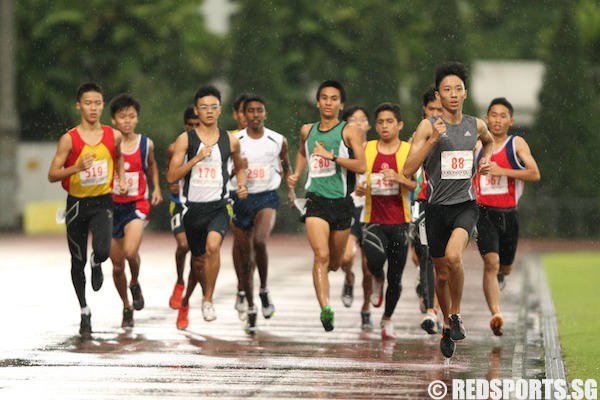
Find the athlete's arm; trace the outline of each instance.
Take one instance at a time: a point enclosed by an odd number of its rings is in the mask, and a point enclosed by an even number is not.
[[[156,205],[160,204],[163,200],[160,185],[160,181],[159,177],[157,164],[155,159],[154,150],[154,144],[152,140],[148,138],[148,174],[149,174],[153,184],[153,189],[151,201],[151,205]]]
[[[242,157],[241,156],[241,147],[240,142],[238,138],[230,134],[230,145],[231,155],[234,165],[234,169],[233,173],[236,177],[238,185],[236,192],[237,197],[241,199],[245,199],[248,195],[247,185],[247,178]]]
[[[288,146],[287,139],[283,136],[282,147],[281,151],[279,156],[283,177],[286,183],[288,191],[288,199],[290,203],[290,207],[294,208],[294,202],[296,198],[294,188],[290,186],[287,182],[289,177],[292,173],[291,166],[289,161],[288,152]]]
[[[307,164],[307,161],[305,151],[305,143],[311,128],[313,124],[306,124],[301,128],[300,133],[300,142],[298,150],[296,157],[295,172],[287,178],[288,188],[295,188],[299,180],[299,176],[303,171]]]
[[[360,174],[366,173],[366,159],[363,140],[364,133],[358,127],[346,125],[342,133],[344,139],[350,146],[354,155],[354,159],[338,157],[336,163],[350,171]]]
[[[49,182],[57,182],[69,177],[76,173],[91,167],[93,161],[94,155],[89,153],[82,157],[77,164],[64,168],[64,165],[72,149],[72,141],[71,137],[67,132],[61,136],[57,145],[57,149],[49,168],[48,177]]]
[[[113,129],[114,133],[115,142],[116,164],[116,172],[119,179],[119,195],[126,195],[128,191],[128,186],[125,177],[124,162],[121,151],[121,147],[122,135],[120,131]]]
[[[424,118],[419,124],[415,132],[412,137],[413,141],[412,141],[410,150],[401,173],[405,176],[411,176],[416,173],[418,169],[423,163],[433,147],[438,143],[442,136],[438,129],[434,129],[430,121]],[[442,120],[440,117],[436,123]]]
[[[492,161],[490,172],[491,175],[499,176],[503,175],[512,178],[532,182],[539,181],[541,177],[537,164],[531,153],[529,146],[523,138],[516,136],[514,141],[517,157],[525,167],[525,169],[502,168]]]
[[[477,126],[478,138],[481,142],[482,146],[482,155],[481,159],[479,163],[479,171],[481,175],[489,175],[491,166],[490,160],[494,150],[494,143],[493,138],[486,125],[484,121],[478,118],[476,120]]]
[[[172,156],[174,155],[175,143],[171,143],[168,147],[166,153],[166,164],[165,177],[169,167]],[[179,193],[179,182],[174,182],[176,183],[167,183],[169,191],[171,194],[178,195]]]

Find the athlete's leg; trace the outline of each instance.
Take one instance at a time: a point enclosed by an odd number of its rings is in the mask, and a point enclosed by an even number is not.
[[[95,263],[101,263],[105,261],[109,258],[112,239],[113,219],[113,210],[107,207],[105,208],[100,208],[95,211],[91,217],[89,227],[92,234],[92,247],[94,255],[94,259]]]
[[[184,276],[184,270],[187,253],[189,252],[189,249],[187,239],[185,232],[181,232],[175,235],[176,244],[177,244],[175,255],[176,266],[177,278],[177,284],[181,285],[185,285]]]
[[[209,231],[206,241],[206,261],[199,282],[204,283],[203,288],[203,302],[212,302],[215,286],[220,267],[220,251],[223,238],[219,232],[213,231]]]
[[[489,309],[492,315],[500,313],[500,288],[498,283],[497,276],[500,267],[499,258],[499,254],[491,251],[483,256],[484,265],[483,286],[484,293]]]
[[[268,275],[268,263],[267,241],[269,238],[275,223],[276,217],[276,210],[272,208],[264,208],[259,210],[254,219],[253,246],[254,250],[255,262],[258,269],[260,280],[260,285],[261,289],[265,289],[267,287]]]
[[[138,218],[131,221],[125,226],[124,231],[125,233],[123,243],[123,253],[129,265],[131,276],[130,286],[138,283],[139,274],[141,261],[139,251],[143,236],[145,221]]]
[[[251,241],[250,242],[251,231],[239,228],[232,223],[230,227],[234,235],[233,250],[233,256],[234,264],[236,264],[236,271],[239,267],[242,274],[242,290],[245,291],[249,307],[254,307],[253,294],[253,289],[255,265],[251,258],[252,254]]]
[[[119,239],[113,238],[112,241],[110,256],[113,266],[113,280],[117,291],[123,303],[123,308],[130,308],[131,306],[128,297],[128,291],[127,278],[125,272],[125,258],[123,248],[124,237]]]
[[[87,260],[87,249],[89,229],[89,222],[83,214],[87,211],[79,208],[83,208],[80,201],[69,201],[67,205],[66,224],[67,237],[68,245],[71,256],[71,276],[73,285],[81,308],[87,307],[85,290],[86,280],[84,270]]]
[[[464,285],[464,271],[462,254],[468,243],[469,238],[469,234],[464,228],[456,228],[453,231],[446,247],[445,257],[448,268],[448,279],[451,302],[449,309],[450,314],[460,314],[460,309]]]
[[[313,281],[318,301],[321,308],[329,305],[329,291],[330,287],[328,277],[328,270],[330,263],[330,250],[329,245],[330,227],[328,222],[318,217],[306,217],[306,229],[309,242],[314,254],[313,267]]]
[[[364,297],[361,311],[368,312],[370,309],[370,303],[371,305],[370,299],[372,292],[372,275],[368,268],[366,255],[363,247],[361,245],[361,264],[363,276],[362,283]]]

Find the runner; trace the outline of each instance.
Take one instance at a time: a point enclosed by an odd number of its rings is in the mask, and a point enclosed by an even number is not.
[[[218,127],[218,120],[221,113],[221,94],[214,86],[202,86],[195,95],[195,107],[200,120],[200,126],[194,130],[182,133],[176,140],[174,152],[167,173],[167,181],[171,184],[183,179],[181,198],[184,208],[184,217],[183,221],[188,242],[191,251],[194,270],[203,290],[202,310],[204,319],[209,322],[217,319],[212,300],[216,281],[220,267],[220,249],[229,224],[229,215],[227,209],[229,171],[228,162],[232,158],[238,183],[237,196],[242,199],[247,197],[246,176],[242,165],[239,140]],[[186,329],[189,324],[189,290],[182,300],[177,319],[177,329]]]
[[[368,269],[365,255],[362,243],[362,234],[361,217],[364,206],[364,196],[357,196],[354,191],[351,194],[354,205],[354,219],[344,254],[342,260],[342,270],[346,273],[342,294],[342,301],[345,307],[351,307],[354,298],[353,293],[355,279],[355,275],[352,271],[355,256],[358,248],[360,248],[361,258],[361,264],[363,277],[362,281],[363,293],[363,302],[361,310],[361,329],[364,331],[371,331],[373,326],[371,321],[370,302],[372,287],[372,276]],[[366,145],[367,138],[367,134],[371,127],[369,123],[369,114],[367,109],[361,106],[352,106],[345,109],[342,115],[342,120],[351,125],[357,126],[363,133],[362,141]]]
[[[267,241],[273,228],[279,203],[279,196],[277,192],[283,176],[287,180],[291,172],[287,150],[288,146],[286,137],[263,126],[267,116],[265,99],[250,94],[243,103],[244,118],[247,122],[247,128],[236,133],[235,137],[240,140],[241,154],[247,167],[248,199],[239,199],[234,194],[232,230],[234,234],[233,254],[235,264],[240,265],[243,276],[244,292],[248,301],[246,332],[252,334],[256,332],[257,308],[254,303],[253,293],[254,287],[254,269],[258,267],[260,279],[260,288],[259,295],[262,305],[262,313],[265,318],[271,318],[275,311],[267,285],[269,263],[267,249]],[[294,190],[288,187],[288,200],[293,206],[295,198]],[[232,178],[234,188],[237,184],[237,179]]]
[[[506,98],[497,98],[492,100],[487,112],[486,120],[493,138],[496,149],[491,158],[490,174],[484,176],[478,173],[474,179],[480,216],[477,225],[478,232],[477,241],[479,250],[484,262],[483,289],[492,317],[489,325],[495,336],[502,336],[504,321],[500,309],[501,289],[505,283],[505,277],[512,272],[518,242],[519,230],[517,204],[523,190],[524,181],[534,182],[540,180],[539,169],[527,143],[522,137],[508,135],[509,128],[514,124],[513,107]],[[482,156],[478,145],[477,159]]]
[[[313,279],[318,301],[321,309],[320,319],[325,330],[330,332],[334,327],[334,313],[329,304],[329,287],[328,270],[335,271],[339,269],[352,224],[353,206],[350,195],[353,185],[349,180],[348,172],[365,173],[365,159],[362,141],[362,133],[359,128],[347,125],[345,121],[340,121],[338,116],[344,105],[345,99],[345,90],[341,84],[332,80],[322,82],[318,89],[316,98],[321,117],[319,122],[304,125],[300,132],[300,144],[297,155],[295,173],[288,178],[288,186],[294,189],[304,168],[308,165],[307,198],[306,208],[303,217],[305,221],[308,239],[314,254],[313,269]],[[353,153],[354,159],[350,158],[350,149]]]
[[[160,185],[157,165],[155,161],[153,141],[146,136],[135,132],[139,119],[140,103],[129,94],[121,94],[112,99],[110,103],[111,121],[122,134],[121,153],[123,157],[128,191],[127,195],[120,195],[118,190],[113,190],[114,218],[110,256],[113,266],[113,280],[118,293],[123,303],[122,327],[128,329],[134,326],[133,312],[144,308],[145,303],[141,288],[138,280],[141,261],[139,251],[141,245],[144,229],[147,224],[150,211],[150,204],[156,206],[163,201]],[[125,270],[125,260],[129,266],[131,279],[129,285],[133,300],[130,304],[127,291],[128,285]],[[153,190],[150,203],[149,189],[147,175],[151,178]]]
[[[388,285],[385,294],[385,308],[380,325],[382,340],[395,339],[394,328],[391,318],[401,294],[402,288],[401,280],[408,253],[408,228],[410,220],[410,194],[417,186],[416,182],[398,173],[402,168],[411,147],[409,143],[401,140],[399,134],[404,124],[402,120],[400,106],[389,103],[382,103],[375,110],[376,129],[380,138],[368,142],[365,149],[367,168],[365,176],[357,183],[357,194],[365,196],[365,205],[362,221],[364,225],[363,236],[363,245],[367,260],[367,264],[372,276],[372,287],[371,302],[376,307],[381,307],[384,298],[383,291],[385,281],[384,266],[387,259],[387,277]]]
[[[118,189],[120,194],[127,194],[127,189],[120,147],[122,136],[120,132],[110,127],[101,124],[100,119],[104,106],[103,91],[100,85],[92,82],[81,84],[77,91],[77,101],[76,106],[81,115],[81,123],[61,136],[48,173],[49,182],[62,181],[63,188],[68,192],[65,218],[68,244],[71,257],[71,278],[81,309],[81,319],[79,333],[86,338],[92,333],[90,308],[87,303],[85,291],[86,279],[84,271],[87,259],[88,234],[92,233],[92,253],[90,257],[92,289],[97,292],[101,287],[104,280],[101,265],[109,256],[110,252],[113,221],[113,203],[111,195],[114,175],[119,177]]]
[[[413,260],[418,267],[419,273],[417,280],[417,293],[420,299],[419,303],[421,312],[425,314],[421,323],[421,328],[431,335],[441,332],[443,325],[441,314],[437,311],[438,304],[435,295],[434,265],[429,253],[427,242],[424,211],[427,200],[426,194],[427,190],[427,179],[421,166],[416,173],[417,189],[412,193],[415,200],[413,205],[411,237],[413,252]],[[422,96],[422,113],[423,119],[440,116],[442,112],[442,106],[440,100],[435,97],[435,88],[432,86],[425,91]]]
[[[170,221],[171,230],[175,238],[177,246],[175,254],[177,278],[172,294],[169,300],[169,306],[173,309],[179,309],[181,306],[182,297],[185,290],[184,269],[186,258],[189,248],[183,222],[183,208],[180,197],[180,183],[168,184],[171,199],[169,207]],[[187,131],[193,130],[199,127],[200,122],[193,106],[189,106],[184,112],[184,130]],[[197,283],[196,277],[190,259],[190,270],[188,280],[188,290],[192,293]],[[175,144],[173,143],[167,147],[167,171],[175,148]]]
[[[464,268],[462,262],[462,254],[476,225],[478,213],[474,190],[471,180],[476,169],[473,154],[477,140],[481,140],[484,146],[479,168],[483,175],[488,174],[490,169],[489,158],[493,151],[493,140],[483,120],[462,113],[463,104],[467,96],[466,86],[467,70],[463,63],[449,62],[438,67],[435,77],[436,95],[441,101],[443,110],[441,117],[424,120],[420,123],[413,137],[413,143],[403,171],[404,176],[412,176],[422,164],[428,177],[427,192],[428,202],[425,209],[427,238],[436,273],[436,292],[444,317],[445,325],[440,343],[441,352],[447,359],[454,354],[455,341],[466,338],[466,333],[462,319],[460,307],[464,282]]]

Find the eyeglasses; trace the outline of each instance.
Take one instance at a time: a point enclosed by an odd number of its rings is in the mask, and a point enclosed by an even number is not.
[[[209,110],[213,111],[217,111],[221,106],[219,105],[213,104],[215,105],[204,105],[197,107],[200,112],[206,112]]]

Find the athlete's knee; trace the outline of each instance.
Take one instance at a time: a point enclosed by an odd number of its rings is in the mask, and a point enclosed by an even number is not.
[[[489,253],[483,257],[484,261],[484,271],[488,273],[492,273],[497,274],[500,268],[500,266],[499,259],[497,254],[493,254]]]
[[[503,264],[499,266],[499,270],[504,274],[502,275],[509,275],[512,273],[514,264]]]
[[[107,249],[101,248],[103,249],[94,249],[93,254],[94,259],[92,261],[96,262],[97,263],[102,263],[108,259],[110,254],[110,247],[109,245]]]
[[[445,257],[447,263],[450,270],[455,270],[461,267],[462,265],[462,256],[461,252],[460,252],[451,251],[447,252]]]

